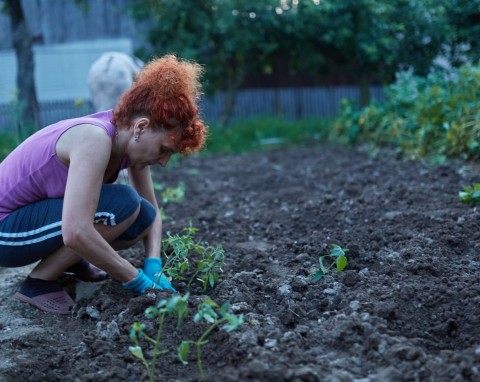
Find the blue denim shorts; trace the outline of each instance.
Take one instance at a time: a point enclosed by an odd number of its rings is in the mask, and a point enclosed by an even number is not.
[[[63,245],[63,241],[61,228],[62,220],[63,197],[53,199],[46,199],[17,209],[0,222],[0,267],[18,267],[30,264],[42,259],[55,251]],[[155,207],[145,199],[141,198],[135,190],[130,186],[118,184],[108,184],[102,186],[96,214],[93,223],[102,223],[109,226],[114,226],[130,217],[140,205],[140,212],[135,222],[116,240],[130,241],[135,239],[153,223],[157,212]]]

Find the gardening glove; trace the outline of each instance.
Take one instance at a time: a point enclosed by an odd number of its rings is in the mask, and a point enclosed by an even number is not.
[[[139,272],[137,276],[131,281],[130,282],[122,283],[122,286],[135,292],[140,293],[144,293],[146,289],[150,288],[157,289],[164,289],[158,285],[145,275],[142,269],[138,269]]]
[[[171,283],[166,276],[162,272],[162,260],[159,258],[148,258],[144,260],[144,271],[145,275],[149,278],[155,283],[159,285],[163,289],[168,289],[174,292],[178,292],[172,287]]]

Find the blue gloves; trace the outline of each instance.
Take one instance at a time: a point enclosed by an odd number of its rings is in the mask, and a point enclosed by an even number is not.
[[[166,276],[162,272],[162,260],[159,258],[148,258],[144,260],[144,273],[149,279],[155,283],[162,289],[167,289],[172,291],[177,292],[172,286],[171,283]]]
[[[138,269],[139,272],[137,276],[131,281],[126,283],[122,283],[122,286],[135,292],[140,293],[144,293],[146,289],[150,288],[159,289],[163,289],[152,281],[152,280],[145,275],[142,269]]]

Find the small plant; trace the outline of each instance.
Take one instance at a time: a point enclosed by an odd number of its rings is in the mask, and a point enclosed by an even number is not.
[[[209,285],[212,289],[219,277],[219,272],[221,272],[224,261],[224,251],[221,245],[218,245],[214,247],[196,244],[194,249],[198,255],[199,253],[202,257],[196,261],[196,269],[188,283],[189,288],[191,284],[195,279],[201,283],[202,288],[205,292]]]
[[[462,191],[459,192],[459,200],[464,203],[469,203],[480,204],[480,183],[473,183],[473,185],[471,186],[464,186]]]
[[[141,361],[146,369],[148,377],[151,382],[159,379],[156,375],[157,361],[159,356],[168,353],[169,349],[161,348],[161,339],[164,327],[164,322],[167,315],[177,315],[177,321],[176,329],[178,333],[188,313],[188,303],[189,295],[187,292],[184,296],[176,295],[167,300],[161,300],[154,306],[148,307],[145,311],[145,318],[157,321],[157,328],[155,336],[149,336],[145,331],[146,325],[140,322],[136,322],[132,324],[130,332],[130,339],[135,345],[129,347],[130,352]],[[243,315],[236,315],[228,312],[230,305],[227,301],[220,307],[212,299],[208,299],[199,305],[198,310],[193,319],[196,324],[203,319],[210,324],[197,341],[189,340],[182,340],[181,344],[177,347],[177,353],[179,358],[184,365],[188,364],[187,360],[189,353],[190,345],[194,345],[196,349],[197,364],[202,381],[205,377],[201,357],[201,347],[207,343],[207,338],[212,332],[215,329],[221,325],[221,329],[230,332],[236,329],[244,322]],[[151,349],[148,353],[150,356],[147,355],[147,349]],[[218,313],[214,310],[218,308]]]
[[[172,235],[167,232],[167,238],[163,240],[164,255],[166,259],[162,272],[172,279],[181,280],[186,280],[185,274],[190,268],[192,261],[195,266],[195,270],[188,280],[188,286],[189,288],[195,279],[200,282],[204,292],[210,286],[212,289],[219,277],[219,272],[223,272],[222,267],[224,263],[224,251],[221,245],[212,246],[205,242],[194,241],[194,236],[198,230],[190,225],[190,226],[183,229],[183,234],[177,235]]]
[[[177,187],[171,188],[173,187],[165,188],[161,194],[162,200],[165,203],[180,203],[184,200],[185,194],[185,183],[181,181],[180,181]]]
[[[153,188],[155,192],[161,192],[161,198],[163,203],[179,203],[183,202],[185,195],[185,186],[184,182],[179,182],[178,186],[174,188],[167,187],[162,183],[156,182],[158,181],[153,181]],[[159,212],[161,216],[163,221],[171,219],[165,212],[163,208],[159,208]]]
[[[177,330],[179,329],[184,319],[188,313],[188,301],[189,295],[188,293],[183,296],[175,295],[169,299],[159,301],[156,306],[148,307],[145,311],[145,316],[149,319],[157,319],[158,326],[155,338],[151,337],[145,333],[145,325],[139,321],[132,324],[130,332],[130,340],[136,345],[129,347],[130,352],[143,363],[147,371],[148,377],[151,382],[155,381],[155,373],[158,356],[167,353],[168,349],[160,349],[161,338],[164,322],[166,315],[177,315]],[[151,360],[148,361],[139,343],[143,339],[153,346]]]
[[[345,255],[346,250],[335,244],[331,244],[332,250],[328,255],[324,255],[319,257],[319,269],[312,275],[315,282],[319,281],[321,279],[330,271],[332,267],[336,266],[337,271],[340,272],[346,267],[348,261]]]
[[[221,307],[211,299],[208,299],[198,306],[198,311],[194,317],[194,322],[199,323],[202,319],[211,324],[196,341],[190,340],[184,340],[178,348],[177,350],[179,358],[184,365],[188,364],[187,358],[190,352],[190,346],[193,345],[195,347],[196,351],[197,366],[199,371],[201,381],[205,380],[205,375],[202,364],[201,353],[201,347],[207,343],[207,339],[211,332],[222,324],[221,329],[230,332],[236,329],[245,322],[244,321],[243,314],[237,316],[229,311],[230,304],[228,302],[224,303]],[[217,313],[214,309],[219,308]]]

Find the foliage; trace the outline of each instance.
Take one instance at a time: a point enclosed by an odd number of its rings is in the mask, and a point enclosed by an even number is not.
[[[148,48],[136,53],[146,60],[148,55],[159,55],[167,53],[174,53],[184,58],[194,60],[208,68],[205,79],[205,88],[209,95],[221,89],[228,91],[222,115],[221,125],[226,124],[232,112],[236,91],[249,74],[268,70],[269,57],[273,55],[278,44],[273,32],[273,25],[279,22],[273,9],[274,0],[261,0],[254,2],[247,0],[211,0],[199,2],[194,0],[177,1],[163,0],[138,0],[133,2],[131,9],[133,16],[138,20],[149,22],[151,26],[147,38]]]
[[[367,0],[320,1],[317,9],[310,7],[312,12],[317,12],[320,22],[317,40],[322,40],[321,48],[328,61],[326,66],[354,77],[361,88],[362,106],[369,102],[368,85],[373,81],[391,81],[396,71],[402,67],[412,67],[421,73],[425,73],[446,39],[445,20],[445,10],[441,2],[430,0],[401,0],[387,1]],[[303,47],[303,40],[298,46]]]
[[[366,93],[371,81],[391,81],[397,69],[411,67],[421,74],[426,73],[443,46],[448,45],[451,30],[446,13],[449,0],[342,0],[311,0],[293,1],[263,0],[259,1],[237,0],[180,1],[158,0],[135,0],[130,8],[134,18],[151,25],[143,51],[138,53],[144,57],[173,52],[185,58],[195,60],[206,66],[206,84],[207,94],[226,89],[229,93],[225,107],[230,107],[236,89],[244,84],[245,78],[258,74],[274,74],[276,78],[301,71],[320,78],[329,72],[342,73],[354,78]]]
[[[145,330],[146,326],[140,322],[133,323],[130,330],[130,340],[136,345],[129,347],[130,352],[137,358],[141,360],[147,371],[150,382],[157,380],[155,374],[158,356],[166,354],[169,350],[160,348],[161,340],[161,336],[163,332],[164,322],[167,315],[177,315],[177,331],[188,313],[188,303],[189,293],[183,296],[175,295],[168,299],[159,301],[156,306],[152,306],[146,309],[145,316],[149,319],[156,319],[158,327],[154,338],[148,335]],[[151,352],[151,360],[149,361],[145,355],[143,350],[140,344],[140,340],[143,340],[150,344],[153,348]]]
[[[254,2],[245,0],[211,0],[199,2],[194,0],[177,1],[161,0],[133,1],[131,9],[133,15],[137,20],[150,21],[152,25],[147,37],[150,51],[143,51],[143,58],[151,54],[161,54],[172,52],[177,54],[184,58],[198,61],[208,67],[206,75],[207,91],[211,91],[228,88],[228,83],[236,83],[242,81],[246,73],[252,71],[262,70],[262,64],[269,53],[275,49],[276,42],[269,40],[273,37],[268,32],[271,24],[275,23],[275,12],[272,11],[275,0],[263,0]]]
[[[185,276],[190,270],[187,286],[190,287],[193,281],[199,282],[203,291],[213,287],[218,280],[224,261],[224,251],[221,245],[213,246],[206,242],[202,242],[194,239],[197,229],[194,227],[190,226],[183,229],[182,234],[173,235],[167,231],[167,236],[163,241],[163,250],[166,261],[163,267],[163,272],[172,279],[177,280],[188,280]]]
[[[459,192],[459,200],[464,203],[467,203],[480,204],[480,183],[473,183],[473,185],[471,186],[464,186],[462,191]]]
[[[468,159],[480,158],[480,89],[478,85],[480,78],[480,65],[465,64],[457,70],[448,73],[443,71],[434,71],[425,77],[416,76],[411,72],[400,72],[397,76],[396,82],[386,89],[387,99],[384,103],[375,102],[360,111],[349,101],[343,101],[340,116],[334,123],[331,137],[336,138],[345,143],[368,142],[378,146],[392,145],[400,151],[416,158],[429,157],[437,161],[441,161],[448,157],[458,156]]]
[[[338,272],[341,272],[346,266],[348,261],[345,253],[347,250],[342,249],[341,247],[335,244],[331,244],[332,249],[328,255],[324,255],[319,257],[319,268],[312,276],[315,282],[320,280],[335,266]]]
[[[177,333],[188,315],[188,303],[189,295],[188,293],[183,296],[175,295],[167,300],[163,299],[154,306],[149,307],[145,311],[146,318],[152,320],[156,320],[157,326],[156,332],[154,337],[147,334],[147,325],[140,322],[133,323],[130,330],[130,339],[135,345],[129,347],[130,352],[143,363],[146,369],[150,381],[158,380],[156,375],[157,361],[159,356],[168,352],[169,350],[160,348],[165,319],[168,316],[176,316],[177,322],[176,327]],[[196,342],[192,340],[183,340],[176,350],[179,358],[184,365],[188,363],[187,359],[189,354],[190,345],[196,346],[197,364],[201,380],[206,379],[202,365],[201,354],[201,347],[207,343],[207,339],[213,330],[224,324],[221,329],[230,332],[236,329],[244,322],[243,315],[238,316],[229,312],[230,303],[226,302],[221,307],[212,300],[208,298],[198,306],[197,311],[193,319],[194,323],[198,323],[202,320],[206,321],[209,325]],[[145,355],[148,348],[151,358]],[[144,341],[146,344],[143,349],[141,345]]]
[[[225,324],[220,328],[230,333],[244,323],[243,315],[238,316],[229,312],[230,303],[226,302],[220,307],[212,299],[207,299],[198,306],[198,311],[194,317],[194,322],[199,323],[202,319],[211,325],[209,326],[196,341],[190,340],[183,340],[177,350],[179,358],[184,365],[188,364],[188,357],[190,350],[190,345],[194,345],[196,349],[197,366],[199,371],[201,381],[205,380],[205,376],[202,364],[201,355],[201,347],[207,343],[207,338],[211,333],[211,332],[222,324]],[[218,307],[219,309],[215,311]]]
[[[472,62],[480,61],[480,0],[450,0],[446,2],[448,20],[447,24],[449,29],[448,49],[445,53],[450,60],[457,66],[464,63],[466,59]]]
[[[184,201],[185,195],[185,183],[181,180],[176,187],[166,187],[163,183],[155,182],[153,184],[154,191],[161,192],[161,198],[163,203],[180,203]]]

